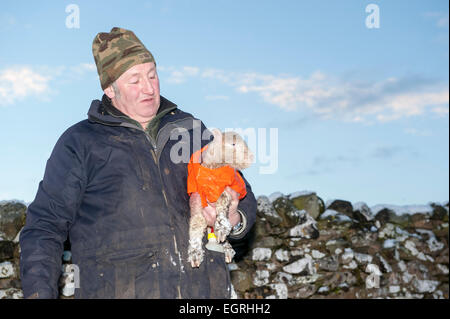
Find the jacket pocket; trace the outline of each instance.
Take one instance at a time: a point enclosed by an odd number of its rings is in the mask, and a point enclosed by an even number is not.
[[[136,289],[135,282],[142,268],[155,263],[155,251],[150,248],[140,248],[138,249],[130,249],[104,254],[97,253],[95,257],[89,259],[80,270],[85,272],[80,277],[84,279],[80,284],[81,291],[80,298],[105,298],[128,299],[136,298]]]
[[[212,251],[207,250],[206,257],[205,255],[206,260],[207,273],[211,274],[213,275],[209,276],[210,294],[209,298],[214,299],[229,299],[231,295],[231,280],[229,270],[224,258],[224,254],[219,252]]]
[[[139,283],[140,277],[144,268],[147,272],[157,264],[156,253],[153,249],[144,248],[142,249],[136,249],[128,250],[116,253],[112,253],[102,257],[101,261],[108,265],[112,265],[114,276],[114,297],[118,299],[133,299],[141,295],[140,291],[136,292],[136,282]],[[151,284],[153,290],[159,291],[159,287],[153,287],[158,282],[154,280],[150,282],[146,281],[145,285]]]

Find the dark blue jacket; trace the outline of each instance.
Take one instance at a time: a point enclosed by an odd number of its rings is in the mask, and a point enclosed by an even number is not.
[[[205,126],[191,115],[178,109],[175,104],[162,97],[159,112],[168,111],[160,120],[157,138],[153,139],[140,127],[121,117],[113,116],[105,111],[105,101],[93,100],[86,120],[82,121],[69,128],[58,140],[49,159],[35,199],[28,207],[26,224],[20,235],[21,259],[20,263],[23,292],[25,297],[58,298],[58,281],[61,271],[61,259],[64,241],[69,237],[71,242],[72,262],[77,265],[80,272],[80,288],[75,289],[75,298],[228,298],[230,294],[230,275],[222,254],[206,250],[205,259],[199,268],[192,268],[187,261],[189,212],[187,188],[187,163],[191,153],[210,141],[194,139],[206,130]],[[247,217],[247,229],[237,239],[243,238],[255,222],[256,214],[256,200],[246,180],[248,194],[240,201],[239,208]],[[182,153],[182,149],[190,151],[186,162],[174,163],[171,159]]]

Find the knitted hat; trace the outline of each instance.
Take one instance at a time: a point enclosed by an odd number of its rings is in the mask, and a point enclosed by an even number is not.
[[[108,33],[102,32],[97,34],[93,41],[92,50],[103,91],[108,87],[126,71],[133,66],[144,63],[152,62],[156,63],[153,56],[136,36],[133,32],[122,28],[115,27]]]

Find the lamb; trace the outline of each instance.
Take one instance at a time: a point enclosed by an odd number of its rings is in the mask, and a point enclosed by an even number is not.
[[[193,268],[199,267],[203,260],[204,252],[202,245],[202,240],[207,227],[207,223],[202,213],[202,209],[206,206],[208,202],[216,204],[216,211],[217,215],[214,230],[218,242],[222,244],[226,262],[230,263],[235,253],[232,247],[226,239],[232,228],[227,216],[231,199],[229,193],[225,191],[225,187],[229,186],[240,194],[240,199],[246,196],[245,183],[237,170],[242,170],[249,167],[254,160],[254,156],[240,135],[234,132],[221,132],[217,130],[212,130],[215,139],[201,150],[194,153],[188,166],[188,192],[190,196],[190,215],[188,260]]]

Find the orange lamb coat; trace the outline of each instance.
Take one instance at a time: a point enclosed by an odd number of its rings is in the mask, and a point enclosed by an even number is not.
[[[199,193],[201,197],[203,207],[206,207],[208,202],[216,202],[227,186],[231,187],[235,191],[240,194],[239,199],[245,198],[247,192],[246,191],[245,183],[241,175],[233,168],[227,165],[219,168],[211,169],[202,166],[199,162],[201,153],[207,149],[208,145],[207,145],[200,150],[192,154],[188,167],[187,192],[190,195],[195,192]]]

